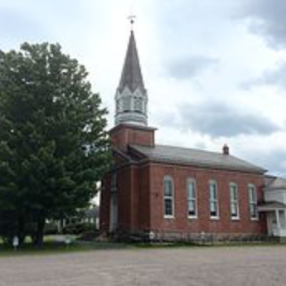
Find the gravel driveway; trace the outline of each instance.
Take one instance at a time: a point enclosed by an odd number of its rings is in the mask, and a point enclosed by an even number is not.
[[[77,253],[50,255],[42,255],[7,257],[0,258],[0,286],[12,286],[16,285],[27,286],[73,286],[136,285],[146,286],[151,285],[184,285],[205,286],[209,285],[246,286],[258,286],[286,285],[286,246],[275,246],[271,247],[228,247],[156,249],[112,250],[105,250]]]

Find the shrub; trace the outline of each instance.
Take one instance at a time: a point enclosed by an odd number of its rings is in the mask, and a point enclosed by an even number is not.
[[[55,235],[59,234],[59,231],[57,223],[53,222],[50,222],[46,224],[44,233],[46,234],[44,235]]]
[[[63,230],[63,234],[69,234],[78,235],[83,233],[86,232],[95,230],[95,225],[90,223],[83,222],[79,222],[81,223],[70,224],[64,227]]]

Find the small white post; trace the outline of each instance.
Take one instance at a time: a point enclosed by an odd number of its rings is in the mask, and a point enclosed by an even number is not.
[[[281,226],[280,221],[279,211],[277,208],[275,211],[277,224],[277,227],[280,231]]]
[[[19,245],[19,240],[18,236],[14,236],[13,241],[13,246],[15,251],[18,249]]]
[[[70,236],[65,236],[65,243],[67,248],[69,248],[70,245],[72,241]]]

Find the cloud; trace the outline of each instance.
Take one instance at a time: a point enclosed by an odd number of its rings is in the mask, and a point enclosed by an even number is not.
[[[38,36],[45,32],[43,26],[38,23],[31,15],[27,15],[16,9],[6,8],[1,7],[0,12],[0,36],[7,38],[18,38],[28,34],[31,35]]]
[[[275,175],[279,176],[283,176],[286,177],[286,150],[274,150],[272,153],[267,156],[264,155],[266,154],[260,154],[261,156],[261,162],[263,162],[267,169],[270,170],[270,174],[272,171]]]
[[[247,135],[253,134],[262,135],[268,135],[281,129],[269,119],[260,114],[251,113],[244,110],[237,109],[233,106],[227,105],[223,103],[211,102],[205,102],[198,104],[185,104],[179,106],[173,116],[167,114],[164,124],[167,122],[177,128],[188,130],[190,129],[197,132],[214,137],[233,137],[244,134]]]
[[[278,147],[272,148],[274,147],[270,147],[273,149],[269,150],[258,150],[254,148],[252,148],[251,153],[247,152],[245,156],[251,161],[258,165],[262,166],[266,169],[269,170],[269,173],[277,176],[281,176],[286,178],[286,150]]]
[[[271,71],[267,71],[262,78],[263,82],[267,83],[265,84],[275,85],[282,86],[280,87],[286,88],[286,62],[280,64],[277,68]]]
[[[190,56],[192,57],[187,57],[175,60],[174,60],[167,65],[167,70],[169,75],[177,79],[186,79],[192,77],[194,77],[200,74],[205,71],[214,67],[218,64],[219,61],[217,59],[204,56]]]
[[[286,90],[286,62],[282,62],[277,65],[274,69],[265,71],[260,77],[252,79],[242,84],[242,88],[249,89],[253,87],[259,86],[268,85],[279,87],[285,90]]]
[[[250,31],[264,36],[269,44],[274,48],[286,48],[286,16],[285,18],[286,10],[286,1],[282,0],[249,0],[245,6],[244,16],[248,17],[251,21],[250,22]]]

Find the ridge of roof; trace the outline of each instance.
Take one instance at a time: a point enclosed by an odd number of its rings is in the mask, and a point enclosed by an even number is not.
[[[153,147],[138,145],[130,145],[130,147],[141,153],[147,157],[152,160],[163,162],[192,165],[204,167],[212,167],[222,169],[236,170],[259,173],[265,173],[267,170],[241,159],[231,155],[225,155],[221,153],[211,151],[207,151],[198,149],[174,146],[162,145],[156,145]]]

